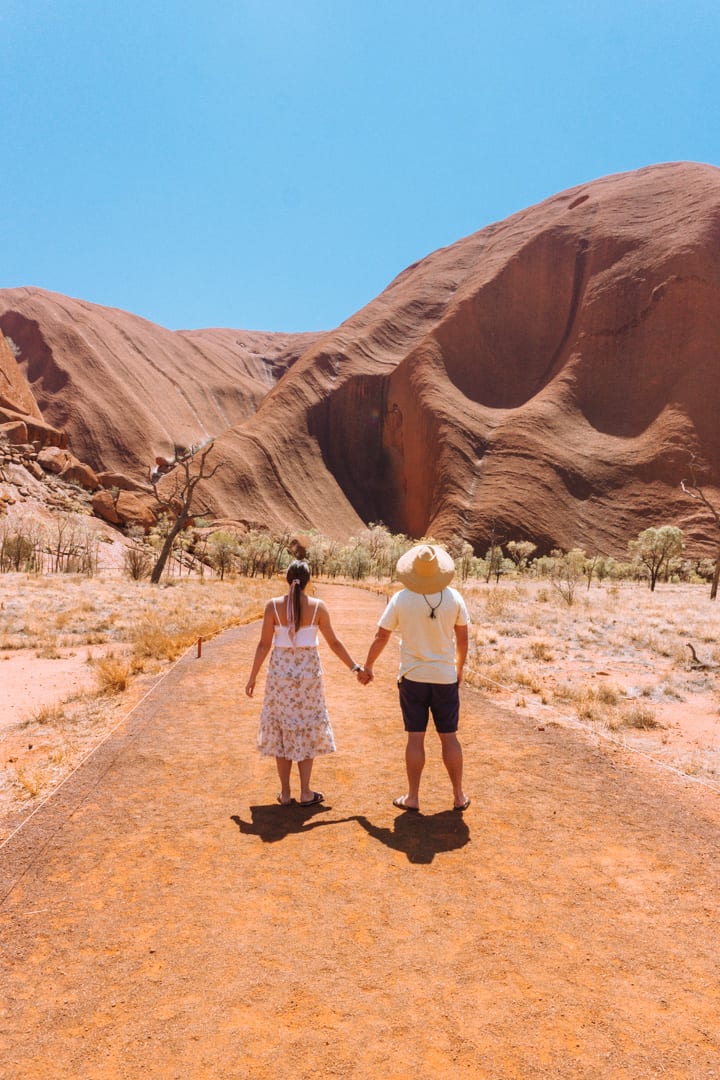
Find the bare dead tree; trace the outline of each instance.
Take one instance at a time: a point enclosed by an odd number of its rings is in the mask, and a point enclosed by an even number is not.
[[[683,492],[690,497],[702,503],[709,513],[720,532],[720,511],[708,498],[697,479],[696,470],[696,455],[690,452],[690,481],[682,479],[680,485]],[[711,586],[710,599],[716,599],[720,577],[720,546],[716,553],[714,569]]]
[[[164,493],[159,492],[157,479],[152,485],[156,500],[169,523],[169,528],[150,576],[151,583],[156,584],[160,581],[177,536],[183,531],[194,517],[207,515],[209,511],[208,507],[193,508],[196,485],[202,480],[211,479],[223,463],[219,463],[207,472],[207,459],[215,444],[211,442],[199,455],[199,466],[193,468],[195,459],[189,452],[178,460],[171,474],[173,483],[164,485]]]

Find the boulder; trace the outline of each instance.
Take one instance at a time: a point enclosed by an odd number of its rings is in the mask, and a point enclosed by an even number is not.
[[[148,484],[144,484],[132,478],[121,472],[113,471],[102,471],[97,474],[98,481],[102,487],[109,490],[114,488],[119,490],[140,492],[151,494],[153,489]]]
[[[139,525],[147,531],[156,523],[156,516],[152,509],[140,498],[134,492],[120,491],[118,495],[116,505],[117,511],[125,525]]]
[[[0,406],[0,422],[23,422],[26,426],[29,440],[41,447],[48,446],[54,446],[66,448],[69,443],[65,432],[51,426],[44,421],[33,416],[5,406]]]
[[[28,433],[26,424],[21,420],[16,420],[3,423],[0,423],[0,436],[4,436],[9,443],[16,446],[26,444],[28,440]]]
[[[72,459],[72,455],[66,450],[55,446],[49,446],[43,448],[38,452],[37,459],[42,468],[49,472],[58,475],[69,465]]]
[[[30,458],[24,462],[24,466],[29,473],[37,480],[42,480],[46,479],[46,474],[35,458]]]
[[[96,473],[90,467],[71,456],[70,459],[60,473],[60,478],[68,482],[75,483],[89,491],[97,491],[101,486]]]
[[[52,446],[48,446],[39,451],[37,455],[37,461],[42,468],[58,476],[65,481],[78,484],[89,491],[96,491],[101,485],[96,473],[84,463],[79,461],[74,455],[67,450]]]
[[[109,491],[105,490],[101,490],[92,496],[91,505],[94,514],[103,520],[113,525],[120,526],[123,522],[117,510],[113,497]]]
[[[115,499],[109,490],[100,490],[92,497],[91,504],[93,511],[96,515],[111,524],[121,526],[135,525],[141,527],[147,532],[155,523],[157,518],[151,508],[132,492],[120,491]]]

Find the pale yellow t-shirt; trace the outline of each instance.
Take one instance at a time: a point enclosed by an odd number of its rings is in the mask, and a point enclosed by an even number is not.
[[[443,591],[425,596],[403,588],[391,598],[378,624],[382,629],[400,634],[400,658],[399,677],[407,677],[410,681],[437,683],[453,683],[457,681],[454,627],[470,623],[466,606],[460,592],[448,586]]]

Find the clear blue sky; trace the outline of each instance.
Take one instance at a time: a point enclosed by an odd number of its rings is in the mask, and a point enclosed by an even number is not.
[[[444,0],[165,0],[0,0],[0,287],[32,285],[131,311],[170,328],[215,326],[276,330],[331,329],[376,296],[406,265],[447,244],[575,184],[662,161],[693,160],[720,165],[720,3],[716,0]]]

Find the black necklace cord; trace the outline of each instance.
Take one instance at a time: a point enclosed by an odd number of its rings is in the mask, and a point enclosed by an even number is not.
[[[443,589],[440,592],[440,599],[437,605],[433,606],[427,598],[427,597],[424,593],[423,596],[426,603],[430,609],[430,614],[428,618],[435,619],[435,613],[441,605],[443,596]]]

